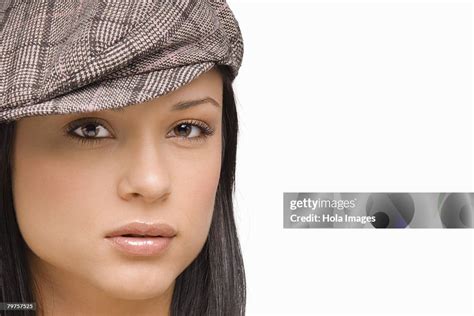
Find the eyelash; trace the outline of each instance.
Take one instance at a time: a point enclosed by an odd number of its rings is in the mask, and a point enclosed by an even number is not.
[[[92,145],[101,141],[106,138],[111,138],[109,137],[84,137],[76,135],[74,132],[77,128],[86,126],[90,124],[95,125],[99,125],[105,127],[102,121],[94,118],[87,118],[83,119],[69,123],[66,127],[64,132],[65,136],[66,136],[82,144]],[[184,141],[195,143],[202,142],[214,134],[214,130],[206,124],[202,122],[194,120],[188,120],[177,123],[171,130],[172,131],[177,127],[183,125],[187,125],[194,126],[199,128],[201,132],[200,136],[191,137],[181,136],[172,136]]]

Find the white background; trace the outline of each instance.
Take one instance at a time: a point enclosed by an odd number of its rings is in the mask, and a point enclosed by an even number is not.
[[[240,125],[236,186],[236,217],[247,273],[247,315],[473,315],[473,231],[450,229],[373,230],[364,229],[283,229],[283,192],[474,192],[473,159],[473,92],[472,69],[473,1],[257,1],[227,0],[242,29],[245,48],[243,64],[235,83]]]

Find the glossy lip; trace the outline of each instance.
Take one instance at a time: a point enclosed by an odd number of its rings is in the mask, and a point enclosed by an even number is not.
[[[113,237],[120,236],[128,234],[136,234],[140,235],[149,236],[173,237],[177,234],[176,229],[168,224],[163,222],[157,223],[133,222],[125,225],[107,234],[106,237]]]
[[[111,244],[115,248],[129,255],[138,256],[149,256],[158,255],[168,248],[169,244],[177,233],[176,229],[166,223],[155,223],[133,222],[121,227],[107,234],[106,238]],[[144,237],[124,236],[129,234],[145,236]]]

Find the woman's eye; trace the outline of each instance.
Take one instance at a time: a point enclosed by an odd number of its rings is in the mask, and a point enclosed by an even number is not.
[[[186,137],[191,138],[200,136],[202,132],[201,128],[197,126],[188,124],[184,123],[186,124],[180,124],[176,126],[173,130],[175,136],[182,137]]]
[[[189,141],[200,141],[210,136],[214,133],[214,130],[206,124],[202,122],[196,121],[190,122],[182,122],[177,125],[172,129],[172,133],[171,137],[175,137]]]
[[[102,140],[104,138],[110,138],[111,135],[101,122],[97,120],[93,119],[85,120],[76,121],[71,123],[67,126],[65,135],[83,143],[97,142]]]
[[[99,138],[108,137],[108,131],[101,125],[99,125],[95,123],[88,123],[79,127],[72,131],[72,132],[81,137],[90,138]]]

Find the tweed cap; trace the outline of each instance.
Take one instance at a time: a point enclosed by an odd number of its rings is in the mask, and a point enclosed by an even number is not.
[[[40,0],[36,1],[0,0],[0,123],[15,120],[28,116],[89,112],[117,108],[144,102],[177,89],[218,64],[229,66],[233,77],[237,76],[243,58],[243,42],[239,26],[232,12],[224,0],[160,0],[120,1],[98,0]]]

